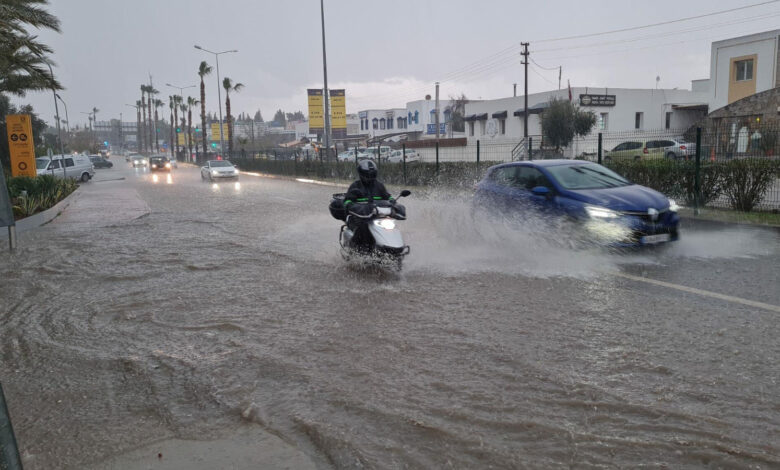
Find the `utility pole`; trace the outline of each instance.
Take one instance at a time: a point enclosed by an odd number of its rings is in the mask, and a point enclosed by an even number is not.
[[[524,81],[524,136],[527,140],[528,136],[528,74],[529,56],[528,47],[530,43],[526,42],[521,44],[524,49],[521,55],[524,56],[524,61],[520,62],[524,65],[525,74]]]
[[[558,90],[562,89],[561,88],[562,69],[562,66],[559,66],[559,85]]]
[[[513,96],[516,97],[517,87],[517,83],[514,83],[513,86]]]
[[[119,122],[119,149],[123,149],[124,145],[123,136],[123,120],[122,122],[123,116],[121,112],[119,114],[120,117]]]
[[[436,139],[438,143],[440,136],[440,131],[439,126],[440,128],[439,107],[439,82],[435,82],[435,117]]]
[[[324,0],[321,0],[321,13],[322,35],[323,57],[324,85],[323,101],[324,105],[324,123],[325,127],[324,132],[324,142],[326,150],[326,155],[329,155],[330,135],[330,124],[329,101],[329,97],[327,77],[326,45],[325,40],[324,8]]]

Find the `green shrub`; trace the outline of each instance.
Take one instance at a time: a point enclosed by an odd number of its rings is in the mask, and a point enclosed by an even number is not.
[[[673,160],[664,159],[639,161],[626,159],[620,159],[607,163],[607,166],[634,183],[649,187],[673,198],[685,198],[684,174],[687,170],[686,165]]]
[[[728,197],[731,207],[736,210],[749,212],[759,203],[770,185],[776,177],[778,170],[778,162],[769,160],[741,159],[723,163],[723,193]]]
[[[43,175],[35,178],[23,177],[16,177],[8,178],[7,184],[15,215],[20,218],[30,216],[37,212],[51,208],[74,191],[79,186],[75,180],[58,178],[51,175]]]

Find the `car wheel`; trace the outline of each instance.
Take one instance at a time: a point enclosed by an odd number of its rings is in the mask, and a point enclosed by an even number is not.
[[[89,174],[85,172],[85,173],[82,174],[80,179],[81,179],[82,182],[88,182],[90,178]]]
[[[677,159],[676,155],[672,152],[668,152],[670,153],[667,153],[666,158],[670,160],[675,160]]]

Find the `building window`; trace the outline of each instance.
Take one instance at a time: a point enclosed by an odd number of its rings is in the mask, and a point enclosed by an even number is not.
[[[388,117],[387,120],[387,129],[393,129],[393,119],[392,117]]]
[[[377,118],[373,118],[372,121],[372,127],[374,130],[378,129],[379,122]]]
[[[636,112],[635,115],[635,129],[642,129],[643,127],[643,112]]]
[[[671,122],[672,112],[666,112],[665,119],[665,129],[670,129],[671,127]]]
[[[505,119],[501,119],[499,120],[500,124],[500,133],[501,135],[505,135],[506,133],[506,121]]]
[[[398,117],[396,122],[398,130],[403,128],[402,122],[402,118]]]
[[[599,130],[607,130],[608,128],[608,113],[600,113],[599,115],[598,126]]]
[[[474,123],[475,122],[471,121],[469,123],[469,136],[474,136]]]
[[[753,73],[754,59],[747,59],[747,60],[734,61],[735,67],[735,73],[736,81],[748,81],[753,80]]]
[[[381,118],[379,121],[379,127],[382,131],[383,130],[386,128],[386,123],[384,118]]]
[[[360,121],[360,129],[363,130],[364,130],[364,121],[362,118]]]
[[[486,121],[482,120],[481,122],[480,120],[480,135],[485,135],[486,131]]]

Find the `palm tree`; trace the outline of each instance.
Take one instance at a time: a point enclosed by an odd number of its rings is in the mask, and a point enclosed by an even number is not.
[[[151,153],[154,149],[153,138],[156,142],[156,136],[152,136],[156,133],[156,129],[153,128],[152,114],[153,100],[154,96],[160,92],[155,89],[150,85],[147,87],[148,103],[148,126],[149,148]]]
[[[45,55],[53,53],[50,47],[37,41],[37,37],[27,33],[31,28],[48,29],[60,33],[60,21],[40,6],[49,4],[47,0],[3,0],[0,4],[0,93],[7,93],[24,96],[27,91],[33,91],[63,88],[53,76],[49,68],[50,61]]]
[[[213,68],[208,65],[206,61],[202,61],[199,66],[198,70],[198,74],[200,77],[200,96],[201,114],[202,136],[202,145],[203,151],[205,154],[207,147],[206,117],[205,87],[204,78],[212,72]]]
[[[181,97],[177,95],[173,95],[173,110],[174,114],[173,125],[178,127],[178,109],[181,102]],[[178,154],[178,134],[176,137],[176,141],[174,145],[175,153]]]
[[[187,100],[188,118],[188,123],[187,127],[188,131],[187,135],[188,137],[188,144],[190,155],[192,154],[192,146],[190,142],[190,139],[194,140],[194,137],[192,137],[192,108],[198,105],[199,101],[192,97],[188,97]],[[195,143],[195,147],[197,147],[197,143]]]
[[[229,154],[232,154],[233,146],[232,138],[233,130],[231,112],[230,99],[229,95],[231,91],[236,93],[245,87],[242,83],[234,83],[229,77],[224,77],[222,85],[226,92],[226,109],[228,129],[228,136]]]
[[[140,138],[141,148],[144,150],[139,150],[139,152],[147,152],[146,137],[146,128],[147,124],[146,119],[146,98],[147,86],[142,84],[140,87],[141,93],[141,108],[142,124],[142,128]]]
[[[157,123],[159,118],[158,113],[158,108],[162,107],[165,104],[160,100],[155,98],[154,103],[154,128],[155,144],[156,152],[159,153],[159,137],[157,131]]]
[[[169,147],[171,155],[175,156],[175,143],[176,135],[175,131],[174,110],[175,103],[174,96],[170,94],[168,103],[170,111],[170,134]]]
[[[142,127],[141,122],[141,101],[137,99],[136,103],[137,115],[137,148],[138,152],[141,152],[141,141],[142,143],[141,137],[142,133],[141,131]]]

